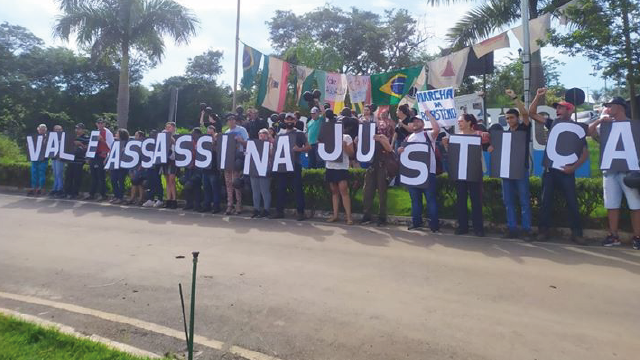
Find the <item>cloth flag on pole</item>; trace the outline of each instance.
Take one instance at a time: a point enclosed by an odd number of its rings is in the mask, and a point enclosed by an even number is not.
[[[351,101],[352,109],[358,113],[362,113],[363,111],[364,104],[371,104],[371,83],[370,76],[366,75],[347,75],[347,79],[350,101]]]
[[[279,112],[283,111],[287,92],[287,81],[289,73],[289,63],[283,61],[274,57],[270,56],[265,58],[262,77],[258,95],[258,104],[266,108],[275,112]]]
[[[537,18],[533,19],[529,21],[530,45],[530,52],[533,53],[540,49],[540,45],[538,44],[538,40],[543,41],[547,40],[547,33],[550,27],[550,22],[551,14],[547,13]],[[521,45],[524,43],[523,38],[523,34],[522,25],[512,29],[513,32],[516,37]]]
[[[418,91],[426,90],[426,70],[424,66],[423,66],[419,76],[414,80],[409,89],[407,93],[400,102],[399,105],[408,104],[410,108],[415,107],[417,101],[416,99],[416,95]]]
[[[489,53],[494,51],[498,49],[510,47],[510,43],[507,31],[496,36],[487,39],[477,44],[473,45],[473,50],[475,53],[476,57],[480,58]]]
[[[346,96],[347,90],[347,77],[345,74],[335,73],[327,73],[325,80],[325,100],[332,102],[344,102]]]
[[[299,65],[295,65],[296,83],[296,98],[300,106],[306,106],[306,102],[302,97],[305,91],[312,91],[313,81],[314,77],[312,76],[314,69]]]
[[[463,77],[467,63],[470,46],[464,49],[446,56],[441,57],[428,63],[428,84],[435,88],[458,87],[462,84]]]
[[[246,88],[250,88],[254,83],[256,75],[258,71],[262,55],[259,51],[245,44],[244,43],[243,54],[243,70],[242,87]]]
[[[325,87],[327,72],[326,72],[322,70],[315,70],[313,74],[313,76],[317,82],[318,90],[321,92],[320,103],[323,103],[325,100]]]
[[[371,98],[372,102],[378,105],[396,105],[408,92],[415,79],[419,76],[423,66],[415,66],[417,67],[406,68],[384,73],[371,75],[370,79],[371,83]]]

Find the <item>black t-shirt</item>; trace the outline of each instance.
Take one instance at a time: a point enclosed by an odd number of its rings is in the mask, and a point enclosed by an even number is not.
[[[262,129],[267,129],[268,127],[268,122],[262,119],[258,119],[254,120],[249,120],[246,127],[249,137],[249,139],[254,139],[254,140],[259,138],[259,131]]]
[[[530,148],[529,144],[531,140],[531,131],[532,127],[530,122],[529,125],[525,125],[524,123],[520,123],[515,130],[516,131],[523,131],[526,133],[525,150],[525,168],[528,169],[529,167],[529,152],[530,152],[529,148]],[[507,131],[511,132],[511,128],[509,127]]]
[[[343,126],[343,130],[344,134],[350,135],[352,139],[355,139],[358,135],[358,131],[359,123],[358,119],[351,117],[345,117],[340,120],[342,122]]]
[[[398,123],[396,126],[396,130],[397,136],[396,138],[399,143],[402,143],[406,138],[409,134],[409,132]],[[410,121],[410,117],[407,117],[401,122],[405,125],[409,125]]]
[[[80,163],[84,162],[85,158],[85,154],[87,149],[88,144],[90,140],[89,136],[85,134],[79,136],[78,135],[74,141],[74,162]],[[84,146],[81,146],[75,145],[75,141],[81,142],[80,143]]]

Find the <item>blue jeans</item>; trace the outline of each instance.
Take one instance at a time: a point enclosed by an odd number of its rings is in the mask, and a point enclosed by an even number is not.
[[[425,189],[410,187],[408,190],[411,200],[412,213],[412,223],[414,227],[418,227],[422,226],[422,222],[423,202],[422,203],[423,193],[426,200],[429,219],[429,226],[432,231],[439,231],[439,226],[438,209],[436,197],[436,175],[429,173],[428,185]]]
[[[125,185],[125,181],[128,170],[126,169],[115,169],[110,171],[110,178],[115,199],[116,198],[122,200],[124,197]]]
[[[63,161],[61,160],[53,160],[52,163],[52,167],[54,179],[53,191],[60,192],[64,191],[63,190],[63,186],[64,170],[65,165]]]
[[[293,172],[277,173],[274,174],[277,184],[277,204],[276,209],[279,214],[283,214],[286,200],[287,189],[293,187],[296,203],[296,207],[298,214],[303,214],[305,205],[302,183],[302,169],[301,164],[295,163]]]
[[[40,189],[44,188],[46,179],[46,171],[48,164],[48,160],[41,161],[31,161],[31,189],[41,188]]]
[[[209,173],[203,172],[202,179],[204,190],[204,199],[203,208],[207,209],[211,208],[211,204],[213,201],[213,209],[218,210],[220,209],[221,195],[221,188],[220,175],[216,173]]]
[[[547,230],[550,226],[550,217],[552,210],[554,194],[557,186],[564,196],[567,204],[567,210],[569,213],[570,225],[573,235],[582,236],[582,230],[580,217],[577,200],[575,185],[575,174],[568,174],[556,169],[551,169],[543,174],[542,185],[542,194],[541,215],[540,226],[541,230]]]
[[[525,176],[524,178],[515,180],[513,179],[502,179],[503,200],[505,205],[507,218],[507,224],[509,231],[517,231],[517,207],[515,198],[516,194],[520,204],[522,221],[522,230],[528,233],[531,229],[531,210],[530,201],[529,178]]]

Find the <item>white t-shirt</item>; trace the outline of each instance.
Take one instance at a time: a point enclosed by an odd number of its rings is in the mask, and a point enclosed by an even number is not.
[[[435,174],[436,172],[436,160],[434,146],[435,148],[435,141],[431,131],[425,131],[417,133],[413,133],[408,136],[406,140],[407,143],[413,143],[411,142],[420,143],[427,143],[426,136],[429,136],[430,141],[431,145],[429,147],[430,160],[428,166],[429,172]]]
[[[342,157],[342,161],[330,161],[326,162],[326,168],[328,169],[341,170],[348,170],[349,166],[349,157],[345,151],[343,151]],[[353,142],[351,136],[347,134],[343,134],[343,142],[347,142],[347,145],[351,145]]]

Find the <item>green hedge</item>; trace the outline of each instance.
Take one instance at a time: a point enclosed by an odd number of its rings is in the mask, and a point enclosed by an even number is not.
[[[602,178],[577,178],[576,183],[576,189],[584,227],[601,229],[606,228],[606,211],[603,206]],[[311,210],[331,210],[331,198],[328,186],[324,178],[324,169],[316,169],[303,171],[303,182],[305,186],[306,207]],[[506,216],[502,198],[502,185],[500,179],[490,178],[485,178],[483,184],[483,212],[486,223],[501,224],[506,223]],[[438,199],[440,217],[446,219],[454,219],[456,194],[455,185],[445,174],[437,177]],[[0,185],[23,187],[29,187],[30,171],[30,163],[5,163],[0,165]],[[389,191],[387,204],[389,215],[409,216],[411,208],[410,201],[407,191],[400,187],[391,187]],[[362,212],[362,189],[365,171],[361,169],[350,169],[350,187],[353,211],[357,213]],[[537,177],[530,177],[530,183],[533,224],[538,224],[541,199],[541,179]],[[568,223],[565,203],[561,196],[556,196],[552,217],[559,226],[564,226]],[[85,166],[84,171],[82,191],[88,191],[90,183],[89,168]],[[630,229],[629,211],[623,211],[621,227],[626,230]],[[245,205],[251,205],[251,195],[246,193],[243,197]],[[47,187],[52,185],[51,172],[50,168],[47,173]],[[289,196],[287,207],[294,207],[293,196]],[[178,181],[178,195],[181,196],[182,187]],[[273,190],[275,195],[275,182],[272,182]],[[110,181],[106,182],[110,192]],[[130,182],[127,178],[127,189]]]

